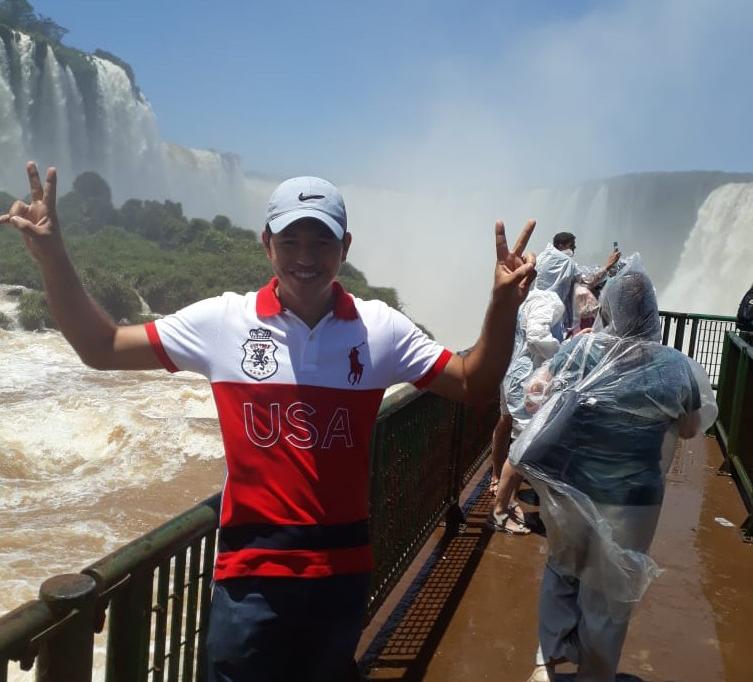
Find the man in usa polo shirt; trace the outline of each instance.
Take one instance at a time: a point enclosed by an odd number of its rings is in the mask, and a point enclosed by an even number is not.
[[[372,561],[368,535],[368,456],[370,435],[384,390],[394,383],[408,382],[454,400],[476,402],[493,397],[510,359],[517,311],[534,276],[535,257],[523,253],[535,225],[529,220],[512,251],[508,247],[502,222],[495,227],[497,259],[491,299],[477,344],[466,356],[457,356],[427,337],[407,317],[379,301],[363,301],[348,294],[335,279],[352,241],[340,192],[324,179],[298,177],[282,182],[270,198],[262,240],[275,275],[259,292],[230,293],[200,302],[147,325],[117,326],[86,293],[65,251],[55,211],[56,173],[50,168],[43,188],[35,164],[27,165],[32,203],[17,201],[0,221],[18,228],[42,272],[49,306],[63,333],[85,363],[99,369],[151,369],[186,370],[201,373],[212,383],[227,460],[227,476],[223,491],[219,543],[207,646],[208,680],[223,681],[320,680],[330,682],[345,678],[360,634]]]

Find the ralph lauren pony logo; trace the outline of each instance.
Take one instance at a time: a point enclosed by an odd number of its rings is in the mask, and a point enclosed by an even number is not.
[[[366,343],[363,342],[357,346],[352,347],[349,354],[350,370],[347,379],[349,384],[354,385],[360,383],[361,378],[363,373],[364,365],[360,362],[358,349]]]
[[[275,353],[278,348],[272,338],[272,331],[267,329],[258,328],[249,330],[249,339],[243,344],[244,356],[242,363],[242,369],[246,375],[258,381],[264,380],[275,374],[278,368],[278,363],[275,357]]]

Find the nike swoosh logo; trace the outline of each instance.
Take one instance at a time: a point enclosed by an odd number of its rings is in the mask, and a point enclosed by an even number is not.
[[[301,201],[305,201],[313,199],[321,199],[326,197],[323,195],[311,194],[313,195],[305,195],[301,192],[298,196],[298,200]]]

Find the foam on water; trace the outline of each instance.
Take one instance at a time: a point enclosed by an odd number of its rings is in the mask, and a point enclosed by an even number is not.
[[[222,451],[216,428],[194,419],[216,417],[209,387],[202,378],[176,377],[150,372],[104,374],[84,367],[58,333],[3,332],[0,359],[0,441],[4,446],[0,456],[0,510],[22,507],[26,509],[51,509],[81,497],[100,497],[123,485],[137,486],[156,479],[169,481],[187,458],[222,457]]]
[[[27,288],[19,285],[10,285],[0,284],[0,312],[11,320],[13,328],[20,328],[18,317],[18,302],[22,293],[29,291]]]

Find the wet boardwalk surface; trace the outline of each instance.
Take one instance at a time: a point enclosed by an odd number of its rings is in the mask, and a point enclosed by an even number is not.
[[[634,613],[620,664],[620,680],[638,682],[753,682],[753,545],[743,543],[737,528],[746,514],[733,480],[715,473],[723,460],[714,439],[699,437],[682,444],[669,475],[665,503],[651,554],[665,571],[652,585]],[[515,537],[486,531],[484,523],[491,499],[481,486],[470,500],[465,529],[447,543],[442,543],[440,530],[403,585],[408,593],[397,593],[376,618],[363,639],[361,649],[370,680],[389,679],[459,682],[475,680],[525,681],[532,670],[537,641],[538,586],[546,554],[545,539],[538,535]],[[562,667],[561,680],[573,680],[572,668]],[[722,526],[716,518],[728,519],[735,527]]]

